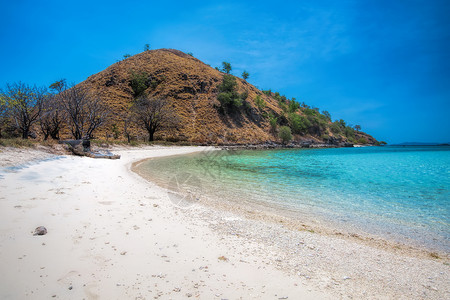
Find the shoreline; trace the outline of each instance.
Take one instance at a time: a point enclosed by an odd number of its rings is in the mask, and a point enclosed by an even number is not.
[[[344,224],[328,219],[322,215],[315,215],[303,212],[299,209],[285,206],[275,203],[261,202],[245,199],[240,199],[235,201],[219,199],[211,195],[203,196],[199,199],[198,204],[206,206],[213,209],[227,211],[245,218],[262,221],[274,224],[283,223],[283,225],[291,230],[300,231],[308,231],[327,236],[337,236],[341,238],[360,243],[395,253],[401,253],[415,257],[434,258],[439,258],[444,260],[445,262],[450,263],[450,253],[439,247],[420,244],[419,241],[404,237],[388,236],[380,234],[370,233],[359,227],[353,224]],[[131,170],[147,180],[157,185],[169,193],[174,192],[169,189],[166,182],[155,177],[140,170],[139,167],[145,161],[155,159],[149,158],[133,163]],[[256,151],[264,151],[260,149]]]
[[[42,161],[6,175],[0,181],[0,208],[2,220],[0,230],[0,266],[9,273],[0,282],[0,297],[5,298],[44,298],[48,297],[81,299],[140,298],[216,298],[295,299],[378,298],[441,299],[449,297],[449,266],[442,260],[391,252],[335,236],[327,236],[293,228],[286,223],[264,221],[235,213],[199,204],[186,209],[176,207],[168,198],[167,191],[148,181],[131,171],[133,163],[152,157],[201,151],[199,147],[162,147],[154,146],[143,149],[126,149],[112,150],[122,155],[122,159],[114,161],[66,156],[56,161]],[[38,226],[46,226],[49,231],[44,237],[34,237],[30,232]]]

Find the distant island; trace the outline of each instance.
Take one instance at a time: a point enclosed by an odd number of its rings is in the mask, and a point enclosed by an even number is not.
[[[392,144],[392,146],[450,146],[450,142],[446,143],[442,143],[418,142],[404,142],[402,143],[396,144]]]
[[[64,78],[53,83],[47,88],[38,88],[22,83],[8,84],[1,92],[0,137],[14,137],[50,139],[84,138],[109,140],[144,141],[158,140],[172,142],[205,145],[285,145],[307,147],[316,145],[323,146],[385,145],[361,130],[361,125],[350,125],[342,119],[333,121],[330,113],[270,90],[260,90],[246,81],[252,75],[244,71],[241,78],[232,74],[232,64],[223,61],[221,68],[214,68],[200,61],[191,54],[171,49],[145,50],[135,56],[125,55],[123,59],[74,86],[69,86]]]

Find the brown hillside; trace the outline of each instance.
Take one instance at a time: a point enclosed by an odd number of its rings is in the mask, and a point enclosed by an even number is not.
[[[245,109],[241,108],[231,113],[221,113],[218,108],[221,104],[217,99],[218,87],[222,82],[224,74],[193,57],[180,51],[171,49],[161,49],[142,52],[112,65],[103,71],[91,76],[79,85],[88,88],[97,95],[110,107],[112,116],[110,122],[94,134],[101,138],[112,136],[114,125],[122,134],[125,115],[133,101],[133,91],[130,85],[131,74],[145,72],[148,76],[149,88],[145,91],[150,97],[167,99],[181,120],[180,125],[176,129],[160,131],[155,134],[156,138],[177,141],[187,141],[197,143],[230,144],[234,143],[245,144],[279,140],[271,132],[268,115],[277,116],[279,125],[288,125],[286,106],[282,107],[273,93],[264,93],[241,78],[236,78],[239,93],[247,92],[248,96],[246,100],[249,106]],[[342,143],[347,141],[347,137],[341,134],[333,134],[328,126],[332,123],[326,120],[326,128],[318,133],[311,131],[307,134],[294,136],[296,140],[309,139],[317,142],[330,141]],[[145,139],[147,132],[139,128],[132,128],[133,135],[139,139]],[[258,94],[265,101],[265,108],[259,110],[255,103],[255,99]],[[353,142],[364,136],[369,143],[376,143],[375,139],[363,133],[357,133]],[[296,114],[305,115],[305,108],[301,108]],[[323,117],[318,113],[317,117]]]
[[[253,99],[259,94],[267,103],[266,110],[280,111],[275,100],[265,95],[252,85],[241,79],[237,78],[239,92],[248,91],[247,101],[252,105],[251,113],[237,113],[229,115],[219,113],[216,107],[220,104],[217,99],[217,87],[222,81],[223,73],[205,64],[199,60],[178,50],[166,49],[160,49],[143,52],[112,65],[105,70],[90,77],[79,85],[87,87],[100,96],[111,109],[114,116],[110,126],[115,123],[121,131],[123,124],[123,116],[133,101],[133,92],[129,84],[131,73],[147,72],[153,84],[146,91],[150,96],[168,99],[181,119],[181,124],[176,132],[160,132],[156,134],[163,138],[187,140],[192,142],[233,143],[256,143],[275,139],[270,133],[268,121],[261,117],[260,112],[255,108]],[[137,136],[144,136],[146,132],[135,130]],[[104,133],[111,133],[111,128],[103,128]]]

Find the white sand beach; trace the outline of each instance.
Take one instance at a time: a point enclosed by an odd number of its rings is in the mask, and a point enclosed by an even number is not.
[[[0,168],[22,165],[21,167],[0,171],[0,299],[267,299],[450,299],[450,274],[448,257],[437,258],[406,249],[376,247],[364,242],[335,235],[299,230],[287,225],[250,217],[258,211],[240,214],[215,206],[196,203],[188,208],[179,208],[169,199],[167,190],[145,180],[131,170],[132,163],[146,158],[205,151],[203,147],[153,147],[114,150],[121,156],[119,160],[97,159],[72,156],[57,156],[35,150],[0,148]],[[48,234],[34,237],[33,230],[39,226],[46,226]]]

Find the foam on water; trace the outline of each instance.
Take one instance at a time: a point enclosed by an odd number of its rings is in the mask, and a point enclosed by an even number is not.
[[[247,150],[236,152],[219,151],[150,160],[141,165],[140,169],[166,185],[176,173],[187,172],[193,174],[199,179],[206,195],[229,201],[249,201],[274,205],[312,217],[317,216],[339,225],[359,228],[366,232],[401,241],[449,251],[450,225],[450,147],[367,147],[361,148],[273,150]]]

